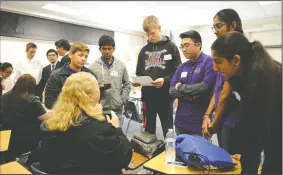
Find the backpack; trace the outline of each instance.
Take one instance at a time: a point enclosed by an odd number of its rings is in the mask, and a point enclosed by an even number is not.
[[[144,131],[144,132],[139,133],[134,135],[132,139],[131,140],[132,147],[136,153],[138,153],[147,157],[151,159],[152,158],[161,153],[164,151],[165,151],[165,143],[161,140],[157,140],[157,139],[156,135],[152,134],[149,133]]]

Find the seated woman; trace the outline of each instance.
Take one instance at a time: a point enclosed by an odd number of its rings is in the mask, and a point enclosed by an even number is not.
[[[1,113],[2,119],[3,129],[8,129],[12,130],[10,142],[8,150],[5,154],[5,160],[10,161],[14,159],[22,154],[30,151],[36,148],[37,145],[40,138],[40,126],[41,122],[37,118],[42,115],[46,113],[46,112],[38,97],[34,95],[34,91],[36,84],[36,80],[29,74],[23,74],[17,81],[15,85],[12,90],[4,94],[1,98]]]
[[[66,81],[63,87],[58,99],[49,116],[40,127],[43,131],[51,133],[52,136],[43,140],[39,145],[40,161],[42,171],[50,173],[81,173],[121,173],[121,169],[125,168],[131,160],[132,154],[132,149],[128,140],[122,131],[119,124],[119,120],[115,113],[111,111],[111,119],[102,115],[102,108],[99,102],[100,93],[98,83],[94,76],[89,73],[84,72],[80,72],[70,76]]]

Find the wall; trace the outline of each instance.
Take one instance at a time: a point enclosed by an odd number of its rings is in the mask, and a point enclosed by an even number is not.
[[[281,29],[271,29],[265,30],[264,28],[260,28],[257,30],[248,30],[245,32],[245,36],[251,41],[257,40],[261,42],[264,46],[273,45],[281,45],[281,47],[282,47],[282,33]],[[201,27],[194,27],[183,30],[174,31],[174,33],[176,40],[176,44],[179,46],[181,43],[181,39],[179,38],[178,37],[180,33],[190,30],[195,30],[199,32],[202,38],[203,45],[202,47],[202,51],[210,55],[211,53],[210,48],[213,42],[215,41],[216,37],[214,33],[211,30],[209,26],[203,26]],[[266,48],[267,52],[276,60],[280,62],[282,62],[282,48],[275,48]],[[185,59],[182,54],[182,61],[185,61]],[[180,52],[181,54],[181,49]]]
[[[114,36],[114,32],[109,30],[98,29],[96,28],[79,25],[72,24],[43,18],[26,15],[2,11],[0,11],[0,23],[2,24],[0,27],[0,35],[2,36],[23,38],[30,39],[51,41],[54,40],[58,40],[63,38],[73,42],[78,41],[92,45],[97,45],[99,40],[100,36],[105,35]]]
[[[268,53],[274,58],[272,59],[278,60],[276,61],[282,62],[282,31],[280,30],[267,30],[269,31],[265,31],[253,32],[249,33],[249,37],[250,41],[258,40],[259,41],[265,46],[272,45],[281,45],[281,48],[267,48]]]
[[[39,59],[43,64],[45,66],[49,64],[46,55],[47,50],[52,49],[56,49],[55,44],[54,46],[55,41],[49,41],[35,40],[18,38],[6,37],[1,36],[0,39],[0,50],[1,48],[0,61],[3,62],[9,62],[14,65],[17,62],[21,59],[24,59],[26,56],[25,48],[26,50],[26,44],[29,42],[34,42],[37,46],[37,51],[35,56],[34,59]],[[98,48],[98,46],[92,45],[88,45],[90,49],[89,59],[87,61],[87,65],[93,61],[99,54],[100,55]],[[61,59],[60,55],[58,59]]]
[[[135,73],[137,62],[138,54],[140,50],[146,43],[143,35],[136,35],[120,32],[114,32],[114,37],[116,45],[116,50],[115,48],[114,56],[118,57],[121,60],[127,65],[129,75],[135,75]]]
[[[0,62],[9,62],[13,65],[15,65],[19,60],[24,59],[26,58],[26,54],[25,50],[26,48],[26,44],[29,42],[34,42],[37,46],[37,51],[34,58],[40,60],[44,66],[48,65],[49,63],[47,59],[46,54],[47,50],[51,49],[55,49],[56,50],[54,43],[56,41],[50,41],[34,40],[18,38],[6,37],[0,36]],[[90,53],[87,62],[86,66],[87,66],[96,58],[100,55],[100,53],[98,49],[98,46],[92,45],[88,45],[90,49]],[[14,83],[12,80],[14,78],[14,74],[12,74],[9,78],[5,80],[5,86],[6,88],[4,92],[8,91],[13,87]],[[59,61],[61,59],[60,55],[59,57]]]

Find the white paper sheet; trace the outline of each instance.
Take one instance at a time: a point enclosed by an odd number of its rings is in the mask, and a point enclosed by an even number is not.
[[[137,76],[135,77],[131,77],[133,81],[133,82],[138,83],[142,84],[140,85],[143,86],[154,86],[150,83],[154,81],[150,78],[152,77],[146,76]]]

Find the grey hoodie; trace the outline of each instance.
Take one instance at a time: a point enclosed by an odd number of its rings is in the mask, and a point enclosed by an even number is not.
[[[125,104],[129,97],[129,94],[131,90],[131,85],[129,77],[126,66],[124,63],[115,57],[113,57],[114,61],[110,68],[108,69],[104,62],[103,62],[101,58],[99,58],[92,63],[89,67],[90,71],[91,70],[97,75],[99,84],[111,84],[111,88],[103,91],[101,91],[101,103],[103,107],[104,110],[111,110],[116,111],[121,109],[123,104]]]

